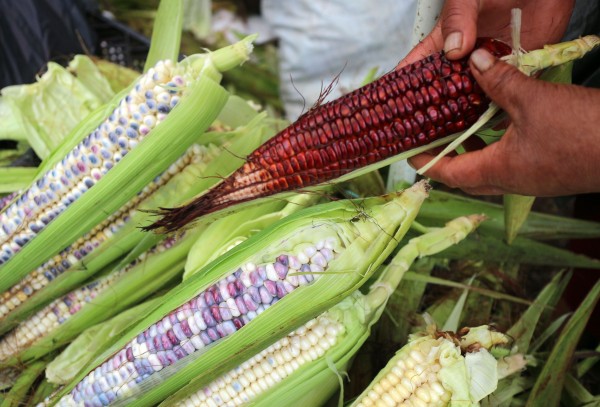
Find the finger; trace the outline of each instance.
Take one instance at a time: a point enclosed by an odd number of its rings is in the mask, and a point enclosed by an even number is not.
[[[443,40],[441,32],[441,26],[438,22],[430,33],[411,50],[401,62],[397,65],[396,70],[422,59],[425,57],[441,50],[443,45]]]
[[[501,169],[497,168],[498,158],[495,152],[497,145],[493,144],[484,149],[466,153],[452,157],[447,156],[442,158],[431,168],[424,175],[442,183],[450,187],[473,190],[484,187],[488,188],[495,187],[501,189],[502,187],[492,174],[497,174]],[[426,154],[420,154],[410,158],[410,163],[414,168],[419,169],[433,159],[433,156]]]
[[[477,22],[480,4],[480,0],[447,0],[444,5],[441,16],[441,30],[444,41],[444,46],[443,48],[449,59],[458,59],[467,55],[473,48],[475,44],[477,33]]]
[[[496,58],[487,51],[483,49],[477,49],[471,54],[470,63],[473,75],[479,85],[490,98],[504,110],[508,113],[512,120],[516,120],[523,107],[523,98],[531,98],[531,89],[535,80],[526,76],[516,68]]]

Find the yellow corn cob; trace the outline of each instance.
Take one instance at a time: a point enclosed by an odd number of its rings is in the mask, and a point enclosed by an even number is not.
[[[363,393],[357,399],[352,406],[357,407],[382,406],[446,406],[456,403],[467,406],[479,406],[479,401],[496,389],[498,378],[496,360],[488,351],[492,346],[508,343],[508,337],[501,333],[493,331],[488,325],[474,328],[465,328],[457,334],[450,332],[441,332],[432,327],[422,337],[412,337],[406,345],[397,353]]]

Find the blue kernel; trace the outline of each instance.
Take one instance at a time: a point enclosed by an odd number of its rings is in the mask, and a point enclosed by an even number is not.
[[[114,113],[117,109],[116,108],[114,112],[113,110],[113,112],[109,117],[108,119],[110,122],[114,122],[115,118],[115,113]]]
[[[31,286],[25,286],[22,291],[23,291],[24,294],[28,296],[32,294],[33,290]]]
[[[76,165],[72,165],[71,168],[71,170],[74,176],[78,176],[80,172],[79,171],[79,170]]]
[[[69,179],[73,178],[73,174],[70,169],[65,169],[65,176]]]
[[[135,383],[138,384],[145,379],[144,378],[143,376],[138,376],[137,378],[136,376]]]
[[[114,134],[116,133],[112,131],[108,133],[109,140],[114,144],[116,143],[118,139],[116,134]]]
[[[86,178],[84,181],[84,183],[87,188],[91,188],[94,184],[94,181],[90,178]]]
[[[158,112],[162,113],[166,113],[165,114],[170,112],[170,107],[167,105],[162,103],[158,105]]]
[[[54,276],[49,271],[45,271],[47,272],[44,272],[44,276],[46,277],[48,281],[52,281],[54,278]]]
[[[124,130],[123,131],[123,127],[119,126],[117,126],[114,131],[117,136],[121,136],[122,135]]]
[[[41,203],[41,198],[38,196],[34,196],[33,201],[34,199],[34,202],[38,207]]]
[[[138,137],[138,133],[133,129],[131,127],[127,129],[126,132],[127,137],[131,138],[133,139]]]
[[[98,397],[103,406],[107,406],[111,403],[106,395],[107,394],[102,393],[98,395]]]
[[[120,137],[118,143],[119,147],[120,147],[124,149],[128,147],[128,143],[126,138],[122,137]]]
[[[144,94],[145,98],[148,99],[152,99],[154,97],[154,93],[150,90],[147,90]]]
[[[104,165],[107,170],[110,170],[113,166],[112,162],[106,162],[105,165]]]
[[[119,120],[118,120],[121,125],[126,125],[127,123],[127,119],[124,117],[120,117]]]
[[[98,159],[95,155],[91,154],[88,157],[89,162],[93,165],[96,165],[98,163]]]
[[[35,233],[38,234],[41,229],[41,227],[36,224],[31,224],[30,226],[30,230]]]
[[[49,271],[50,271],[50,272],[53,276],[57,276],[59,273],[59,269],[58,271],[55,267],[51,267]]]
[[[141,104],[139,107],[140,112],[143,114],[149,113],[148,112],[148,106],[145,104]]]
[[[72,301],[68,298],[63,298],[63,302],[69,307],[73,306],[72,305]]]
[[[135,89],[138,93],[140,91],[141,87],[140,83],[138,83],[135,85]]]
[[[147,100],[146,104],[148,108],[148,109],[152,110],[156,108],[156,104],[154,100]]]

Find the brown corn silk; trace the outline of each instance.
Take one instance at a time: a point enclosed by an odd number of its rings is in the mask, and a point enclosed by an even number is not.
[[[488,107],[490,100],[476,83],[469,67],[468,57],[455,61],[448,60],[443,53],[435,53],[410,65],[384,75],[380,79],[330,102],[316,106],[303,115],[295,122],[258,148],[248,156],[244,165],[212,189],[187,205],[178,208],[164,209],[160,213],[163,217],[145,229],[159,229],[168,232],[178,229],[199,217],[235,204],[282,192],[300,189],[332,180],[350,172],[466,129],[478,120]],[[483,38],[478,40],[477,48],[483,47],[498,58],[511,53],[511,48],[498,40]]]

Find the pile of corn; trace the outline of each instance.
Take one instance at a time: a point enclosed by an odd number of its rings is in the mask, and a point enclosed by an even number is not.
[[[449,63],[441,53],[394,73],[331,104],[315,107],[293,125],[280,132],[280,123],[220,86],[221,73],[249,59],[252,37],[231,46],[177,62],[162,60],[72,130],[71,134],[44,159],[34,180],[24,189],[0,199],[0,381],[2,405],[116,406],[180,405],[184,406],[291,405],[323,405],[342,388],[343,378],[415,262],[424,257],[438,255],[466,238],[486,218],[479,215],[459,216],[436,228],[414,222],[431,189],[424,180],[402,191],[356,199],[328,199],[338,191],[323,182],[346,174],[363,175],[389,158],[470,126],[486,110],[488,99],[471,81],[466,63]],[[358,406],[478,405],[494,398],[501,380],[524,366],[507,370],[501,361],[524,349],[508,349],[513,338],[484,325],[454,332],[431,325],[415,334],[352,404]],[[509,47],[489,40],[487,44],[503,56],[511,52]],[[344,188],[367,190],[358,181]],[[171,234],[149,233],[141,229],[157,229]],[[280,199],[259,200],[277,192]]]

